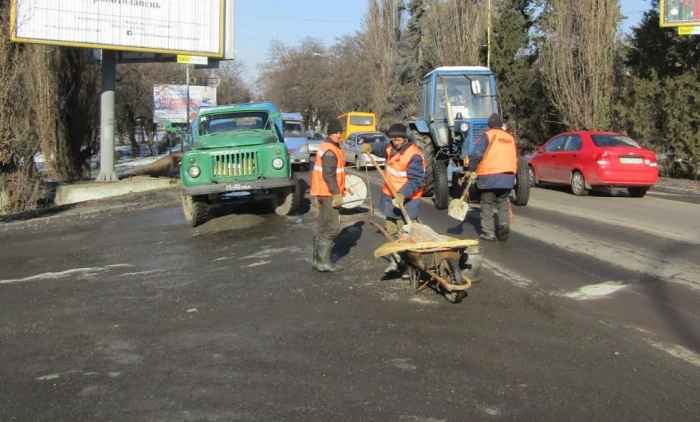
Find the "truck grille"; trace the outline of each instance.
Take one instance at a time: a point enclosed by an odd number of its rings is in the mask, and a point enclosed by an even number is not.
[[[258,152],[241,152],[239,153],[232,153],[212,155],[212,173],[213,177],[223,177],[252,175],[258,172]]]

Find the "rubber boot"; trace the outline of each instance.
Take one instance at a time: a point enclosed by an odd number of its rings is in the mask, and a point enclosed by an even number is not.
[[[317,269],[319,263],[318,244],[318,237],[314,235],[313,239],[313,243],[312,262],[312,268]]]
[[[318,271],[325,272],[336,272],[341,271],[344,269],[342,266],[333,264],[331,259],[331,255],[334,244],[333,239],[321,237],[317,239],[318,245],[318,253],[319,261],[316,268]]]

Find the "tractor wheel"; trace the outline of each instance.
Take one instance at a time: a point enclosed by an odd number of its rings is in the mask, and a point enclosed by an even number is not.
[[[181,195],[181,200],[184,214],[188,223],[191,227],[195,227],[205,222],[208,214],[208,210],[207,197],[202,195],[198,196]]]
[[[518,161],[518,171],[516,179],[516,184],[514,188],[512,201],[515,205],[524,206],[529,202],[530,191],[532,183],[530,179],[530,173],[527,159],[521,156]]]
[[[434,190],[433,199],[436,209],[440,210],[448,208],[449,203],[451,198],[447,173],[447,166],[445,161],[440,160],[434,162],[433,169],[434,173],[433,177],[434,183]]]
[[[274,197],[271,199],[272,203],[271,204],[276,214],[282,216],[292,215],[299,208],[301,201],[301,189],[298,181],[295,176],[294,183],[292,186],[280,189],[276,192]]]
[[[417,145],[423,154],[426,164],[424,191],[423,195],[429,197],[434,195],[434,177],[433,168],[435,161],[435,147],[430,136],[422,134],[416,131],[411,131],[411,135],[415,144]],[[445,176],[446,178],[446,171]]]

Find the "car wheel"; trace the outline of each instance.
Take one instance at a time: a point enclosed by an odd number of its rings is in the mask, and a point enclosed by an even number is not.
[[[184,214],[188,223],[191,227],[195,227],[206,222],[208,211],[207,196],[195,196],[181,195],[181,200]]]
[[[649,189],[648,187],[632,187],[627,189],[628,192],[630,196],[636,198],[643,198]]]
[[[571,189],[573,194],[577,196],[584,196],[588,195],[589,191],[586,187],[586,182],[584,177],[582,173],[576,170],[572,175],[571,180]]]
[[[538,181],[537,183],[536,175],[534,169],[531,165],[528,165],[528,170],[530,181],[530,183],[531,187],[535,187],[538,186]]]

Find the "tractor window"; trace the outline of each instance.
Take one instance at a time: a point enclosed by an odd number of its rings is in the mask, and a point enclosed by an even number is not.
[[[436,88],[435,117],[441,119],[446,119],[446,110],[448,100],[453,115],[461,112],[462,118],[488,118],[492,113],[496,111],[494,107],[495,103],[494,99],[495,91],[492,86],[491,80],[489,76],[466,75],[448,75],[442,76],[447,86],[447,102],[445,99],[445,93],[442,82],[438,77],[435,84]],[[480,92],[475,95],[472,91],[472,81],[478,81],[481,88]]]
[[[422,108],[420,111],[420,116],[424,117],[430,115],[430,85],[429,81],[425,81],[422,86],[421,101]]]

